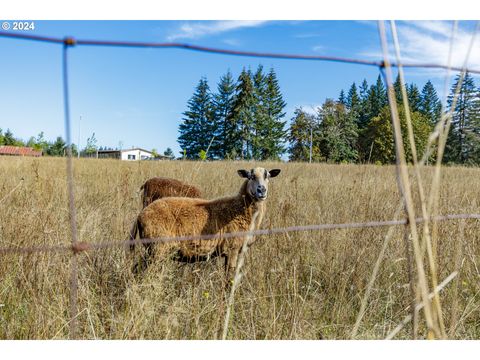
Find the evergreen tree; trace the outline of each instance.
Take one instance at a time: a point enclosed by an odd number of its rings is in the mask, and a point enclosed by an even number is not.
[[[455,107],[452,112],[451,127],[446,147],[445,156],[446,161],[461,163],[472,163],[476,164],[480,163],[480,159],[477,155],[480,147],[479,126],[480,119],[479,104],[479,97],[472,76],[467,72],[463,79]],[[452,86],[451,93],[448,98],[448,110],[452,109],[454,93],[462,75],[457,75],[454,85]]]
[[[395,81],[393,85],[395,93],[396,100],[398,104],[402,104],[403,99],[402,92],[402,87],[400,75],[398,73]],[[388,95],[387,96],[388,98]]]
[[[220,142],[221,146],[217,152],[217,148],[214,149],[215,153],[214,155],[220,158],[235,158],[234,154],[239,147],[239,142],[238,125],[234,120],[232,115],[235,101],[235,84],[231,72],[229,71],[219,79],[220,81],[217,87],[217,93],[214,97],[213,101],[214,105],[214,112],[216,120],[217,128],[215,132],[217,140]]]
[[[253,110],[254,114],[252,126],[251,142],[252,146],[252,158],[258,160],[261,158],[261,154],[262,148],[265,144],[265,139],[263,137],[268,120],[267,107],[267,84],[265,75],[263,73],[263,66],[259,65],[255,73],[252,78],[254,91],[255,103]]]
[[[309,161],[310,157],[310,142],[312,141],[313,144],[312,149],[312,161],[320,161],[321,157],[318,145],[313,142],[313,135],[317,136],[318,130],[318,126],[313,115],[307,113],[300,108],[296,108],[289,129],[287,137],[290,145],[288,149],[289,157],[289,161]]]
[[[436,91],[430,79],[424,86],[422,90],[419,111],[425,116],[429,119],[431,125],[433,126],[440,120],[441,110],[442,107]]]
[[[349,111],[350,115],[354,120],[358,128],[360,127],[361,111],[361,100],[358,94],[357,88],[355,82],[354,82],[350,88],[346,99],[346,107]]]
[[[259,130],[261,142],[260,151],[260,159],[264,160],[271,159],[278,160],[285,151],[284,141],[286,134],[285,126],[287,122],[282,120],[285,116],[284,107],[285,109],[286,104],[283,98],[275,71],[271,68],[265,79],[265,89],[262,106],[265,112],[265,118],[262,120],[260,130]]]
[[[256,100],[252,80],[251,71],[244,68],[241,73],[238,79],[235,91],[235,100],[232,117],[234,123],[238,124],[239,132],[239,142],[237,152],[240,155],[241,159],[251,159],[252,155],[251,149],[252,145],[251,133],[254,120]]]
[[[406,86],[407,95],[410,112],[416,112],[420,111],[421,105],[421,97],[420,92],[418,88],[415,84],[411,84]]]
[[[4,145],[8,145],[13,146],[17,144],[17,140],[14,138],[13,133],[9,130],[11,129],[7,129],[7,130],[3,136],[3,143]]]
[[[367,100],[369,113],[368,114],[368,122],[374,117],[378,115],[385,105],[386,106],[388,104],[387,95],[386,89],[380,76],[379,75],[375,84],[370,87]]]
[[[49,144],[49,145],[46,151],[48,155],[53,156],[65,156],[66,144],[62,137],[58,136],[54,143]]]
[[[356,110],[358,113],[360,109],[360,104],[361,100],[359,96],[357,88],[355,82],[353,82],[348,92],[346,100],[346,107],[350,110]]]
[[[361,130],[365,128],[368,123],[369,116],[370,112],[370,108],[368,100],[368,96],[369,88],[367,81],[364,79],[359,89],[360,104],[359,111],[359,117],[358,126],[359,130]]]
[[[3,130],[4,129],[0,128],[0,145],[4,145],[4,139]]]
[[[343,105],[346,106],[347,104],[347,99],[345,95],[344,90],[342,89],[339,95],[339,97],[338,102]]]
[[[179,127],[180,134],[178,140],[181,147],[185,152],[187,158],[192,159],[198,158],[201,151],[206,151],[215,135],[215,131],[216,125],[214,121],[212,102],[209,86],[206,78],[201,78],[193,95],[188,102],[188,110],[183,113],[184,117],[182,122]],[[209,151],[208,157],[212,157]]]
[[[318,116],[320,121],[319,130],[319,145],[320,151],[327,161],[338,162],[354,162],[358,157],[358,153],[356,149],[356,145],[358,136],[358,130],[354,120],[347,112],[345,106],[328,98],[319,110]]]

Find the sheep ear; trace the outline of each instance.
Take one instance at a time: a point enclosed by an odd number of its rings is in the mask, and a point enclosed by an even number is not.
[[[282,171],[279,169],[273,169],[269,171],[270,178],[271,177],[275,177]]]
[[[240,170],[237,170],[238,173],[240,177],[245,178],[250,178],[250,172],[246,170],[242,170],[244,169]]]

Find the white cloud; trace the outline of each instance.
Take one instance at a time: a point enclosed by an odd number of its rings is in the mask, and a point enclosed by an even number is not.
[[[312,50],[315,52],[319,53],[323,53],[325,51],[325,47],[322,45],[316,45],[312,47]]]
[[[448,65],[448,60],[452,29],[452,22],[442,21],[412,21],[408,22],[397,22],[397,29],[400,47],[401,59],[403,62],[426,63],[433,63],[441,65]],[[464,24],[459,24],[452,49],[452,61],[451,65],[457,67],[462,67],[464,63],[473,32],[472,29],[467,29]],[[476,70],[480,69],[480,33],[476,38],[470,54],[467,66]],[[374,50],[371,49],[363,52],[363,55],[381,60],[383,56],[379,46]],[[445,76],[445,70],[432,71],[431,69],[422,70],[432,76]],[[393,47],[393,42],[390,38],[390,59],[395,61],[395,51]],[[389,28],[388,23],[385,24]]]
[[[243,21],[236,20],[232,21],[210,21],[188,22],[184,23],[174,32],[170,34],[167,38],[170,41],[181,39],[194,39],[209,35],[214,35],[243,28],[259,27],[265,24],[268,20],[247,20]]]

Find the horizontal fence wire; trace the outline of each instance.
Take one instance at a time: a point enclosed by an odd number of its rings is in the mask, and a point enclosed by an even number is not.
[[[337,62],[379,67],[384,68],[384,61],[379,61],[329,56],[301,54],[289,54],[231,50],[227,49],[201,46],[185,43],[163,42],[164,43],[154,42],[120,41],[76,39],[72,37],[59,38],[26,34],[22,34],[0,31],[0,37],[28,40],[58,44],[65,44],[69,46],[97,46],[120,47],[145,48],[172,48],[196,51],[208,53],[219,54],[234,56],[254,57],[280,59],[297,60],[307,60]],[[416,63],[412,62],[400,63],[391,62],[389,65],[393,67],[426,68],[447,69],[459,71],[464,70],[460,67],[454,67],[441,64],[429,63]],[[480,69],[466,69],[469,73],[480,74]]]
[[[315,231],[350,229],[373,228],[381,227],[406,225],[409,221],[403,218],[398,220],[376,221],[332,224],[320,224],[296,226],[240,232],[235,232],[220,234],[210,234],[174,237],[146,238],[141,239],[113,241],[94,243],[78,242],[74,245],[61,245],[26,247],[8,247],[0,248],[0,254],[7,254],[11,253],[22,254],[26,254],[40,252],[73,252],[77,253],[81,252],[118,247],[127,247],[131,245],[155,243],[163,243],[185,241],[206,241],[216,239],[225,239],[237,237],[268,235],[280,234],[292,232]],[[429,219],[431,221],[445,221],[463,219],[473,219],[480,220],[480,214],[450,214],[446,215],[436,216]],[[418,224],[425,222],[425,218],[418,218],[414,221]]]

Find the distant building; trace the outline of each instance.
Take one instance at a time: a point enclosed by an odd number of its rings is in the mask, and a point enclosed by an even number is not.
[[[134,149],[120,150],[98,150],[98,158],[110,158],[130,161],[147,160],[167,160],[171,158],[166,156],[160,155],[155,157],[153,153],[149,151],[139,148],[132,148]]]
[[[42,155],[42,150],[36,150],[30,147],[13,146],[7,145],[0,145],[0,155],[15,156],[26,156],[41,157]]]

